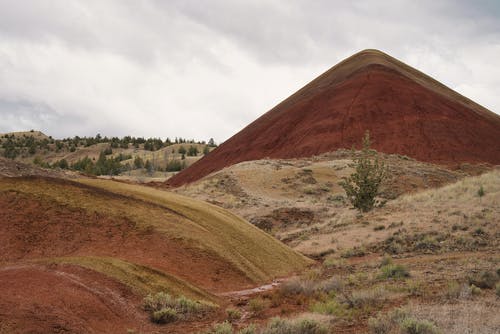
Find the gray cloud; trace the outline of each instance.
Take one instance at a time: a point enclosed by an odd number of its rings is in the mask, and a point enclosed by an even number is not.
[[[500,111],[500,17],[500,4],[496,1],[357,1],[353,3],[342,1],[273,1],[195,0],[149,1],[51,0],[31,1],[0,0],[0,132],[37,128],[55,136],[103,134],[111,135],[176,136],[224,140],[315,77],[347,56],[366,48],[378,48],[420,69],[493,111]]]

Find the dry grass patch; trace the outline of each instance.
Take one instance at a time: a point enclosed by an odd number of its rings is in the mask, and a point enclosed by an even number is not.
[[[39,260],[35,262],[42,263],[69,264],[79,266],[96,271],[114,279],[128,286],[131,290],[140,295],[144,296],[161,292],[167,292],[175,296],[179,296],[183,295],[187,297],[204,303],[213,305],[218,302],[217,298],[209,293],[198,288],[172,275],[144,266],[121,260],[115,258],[103,257],[63,257],[59,258],[55,258]]]
[[[311,261],[237,216],[219,207],[171,193],[146,187],[96,179],[82,179],[78,182],[38,178],[13,178],[0,180],[0,192],[12,191],[28,195],[42,201],[53,203],[70,208],[81,209],[91,213],[120,218],[126,217],[137,230],[149,233],[155,232],[185,244],[190,251],[212,254],[223,260],[234,269],[254,282],[263,282],[304,268]]]
[[[185,218],[188,224],[194,227],[194,231],[178,231],[180,237],[194,244],[212,251],[226,260],[244,273],[251,279],[257,282],[264,281],[277,276],[284,275],[303,268],[310,263],[308,259],[292,250],[272,237],[261,231],[241,218],[219,207],[203,202],[172,193],[146,187],[126,184],[103,180],[82,180],[80,182],[122,195],[156,204]],[[161,232],[161,226],[157,227]]]

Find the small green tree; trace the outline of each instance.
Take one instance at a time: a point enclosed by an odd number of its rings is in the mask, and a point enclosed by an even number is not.
[[[134,160],[134,167],[137,169],[143,168],[144,166],[144,162],[142,158],[138,156],[136,156]]]
[[[203,155],[207,155],[210,151],[209,147],[207,146],[205,146],[203,150]]]
[[[484,194],[485,194],[484,189],[482,184],[480,187],[479,185],[479,188],[477,192],[477,194],[479,197],[479,202],[481,202],[481,198],[483,198]]]
[[[190,156],[197,156],[199,152],[196,146],[191,145],[188,150],[187,155]]]
[[[178,153],[182,155],[184,155],[188,152],[187,151],[184,147],[185,146],[180,146],[178,150]]]
[[[339,185],[341,185],[346,192],[348,199],[354,207],[363,212],[370,211],[375,205],[375,198],[379,192],[379,188],[386,175],[386,169],[384,163],[379,161],[378,155],[370,150],[370,138],[368,130],[363,139],[363,147],[360,156],[354,159],[355,172],[348,177],[343,177]],[[373,155],[375,155],[375,159],[371,159]]]

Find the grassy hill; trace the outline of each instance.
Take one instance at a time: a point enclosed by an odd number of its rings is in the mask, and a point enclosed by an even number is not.
[[[169,139],[133,137],[128,136],[121,138],[114,137],[110,138],[98,135],[94,137],[78,137],[59,139],[55,139],[40,132],[32,130],[33,131],[17,132],[0,134],[0,156],[28,164],[34,164],[45,168],[75,170],[94,175],[121,175],[128,180],[147,179],[155,177],[162,181],[177,172],[191,165],[216,147],[215,143],[211,139],[208,144],[203,141],[186,140],[181,138]],[[107,167],[98,166],[99,163]]]
[[[9,260],[10,251],[14,258],[36,257],[40,255],[52,257],[74,255],[116,256],[119,248],[119,257],[136,263],[139,256],[134,247],[153,239],[141,252],[140,258],[144,262],[163,268],[169,268],[182,277],[198,284],[205,281],[206,286],[221,289],[225,286],[230,287],[235,284],[210,282],[207,278],[218,273],[221,267],[233,277],[236,285],[244,281],[248,284],[262,282],[304,267],[308,260],[240,218],[218,207],[174,194],[145,187],[95,179],[83,179],[76,182],[44,178],[12,178],[0,180],[0,190],[4,199],[6,213],[14,216],[4,225],[3,242],[8,243],[18,236],[22,236],[24,241],[33,237],[35,242],[23,243],[23,252],[16,248],[5,253],[3,260]],[[51,229],[60,231],[59,223],[73,226],[63,233],[65,238],[53,246],[51,242],[55,236],[50,234]],[[185,262],[197,257],[200,267],[194,270],[199,274],[194,276],[184,268]],[[34,225],[32,229],[28,223],[17,230],[8,225],[17,222],[27,221]],[[101,233],[87,241],[83,235]],[[176,251],[175,257],[165,253],[166,250]],[[31,222],[38,212],[40,221]],[[64,247],[75,247],[68,253]]]
[[[219,207],[175,194],[147,187],[100,179],[78,179],[74,181],[49,177],[33,176],[29,177],[0,177],[0,215],[5,218],[0,224],[0,242],[3,246],[0,256],[0,281],[7,295],[0,303],[0,332],[19,333],[36,330],[49,332],[56,327],[71,332],[124,332],[129,329],[145,332],[157,332],[158,328],[151,324],[147,314],[142,308],[143,298],[150,293],[166,292],[175,297],[183,296],[202,305],[227,306],[227,300],[219,295],[224,292],[250,288],[305,269],[311,261],[237,216]],[[215,307],[189,320],[202,325],[224,316],[224,310]],[[178,321],[170,326],[159,328],[168,332],[191,332],[189,322]]]

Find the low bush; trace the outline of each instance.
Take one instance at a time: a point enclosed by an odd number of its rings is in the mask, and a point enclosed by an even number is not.
[[[500,281],[500,277],[499,276],[496,272],[490,271],[483,271],[479,273],[479,274],[468,277],[469,284],[474,285],[480,288],[487,289],[491,289],[495,288],[496,283]]]
[[[400,327],[404,333],[413,334],[436,334],[441,333],[432,322],[425,320],[419,320],[412,318],[406,318],[400,323]]]
[[[151,321],[156,323],[163,324],[170,323],[175,321],[178,319],[178,315],[176,310],[169,307],[165,307],[167,308],[161,308],[163,309],[157,311],[153,311],[151,314]]]
[[[400,265],[391,264],[387,264],[387,265],[381,267],[381,273],[378,278],[388,279],[392,278],[393,279],[399,279],[407,277],[411,276],[410,275],[408,271],[404,266]]]
[[[370,318],[368,322],[369,333],[374,334],[439,334],[441,333],[437,327],[431,322],[427,320],[420,320],[410,316],[405,310],[397,309],[385,315],[380,315],[375,318]]]
[[[237,334],[257,334],[257,327],[253,324],[250,325],[242,329],[237,332]]]
[[[226,314],[227,314],[228,321],[232,322],[241,319],[242,313],[237,309],[230,308],[226,310]]]
[[[227,321],[225,321],[225,322],[214,325],[210,330],[203,332],[205,334],[233,334],[233,329],[231,324]]]
[[[324,334],[328,333],[328,329],[323,325],[316,321],[307,319],[296,321],[292,321],[279,318],[273,318],[268,325],[263,331],[262,334]]]
[[[255,325],[251,325],[236,332],[238,334],[328,334],[328,328],[317,321],[306,319],[296,321],[278,318],[272,318],[266,327],[258,330]],[[205,334],[235,334],[230,323],[226,321],[226,322],[214,325],[210,330],[203,332]]]
[[[387,291],[382,287],[378,287],[370,289],[355,291],[353,291],[346,301],[351,307],[360,308],[370,306],[374,306],[382,302],[387,299]]]
[[[328,293],[332,291],[338,291],[344,287],[344,283],[338,276],[333,276],[329,278],[321,281],[309,279],[294,278],[284,283],[280,286],[280,291],[282,295],[297,295],[301,294],[307,296],[311,296],[318,293]]]
[[[366,251],[364,247],[353,247],[355,248],[348,249],[344,251],[341,253],[341,257],[345,258],[356,257],[360,257],[366,255]]]
[[[251,299],[250,298],[248,305],[249,309],[252,313],[256,315],[259,314],[265,310],[269,306],[267,302],[263,299],[259,297]]]
[[[175,321],[181,318],[188,318],[191,316],[201,314],[206,312],[213,307],[212,305],[204,304],[189,299],[182,296],[178,298],[174,298],[169,294],[164,292],[160,292],[156,294],[150,294],[144,298],[143,305],[144,310],[150,313],[151,320],[156,323],[167,323]]]

